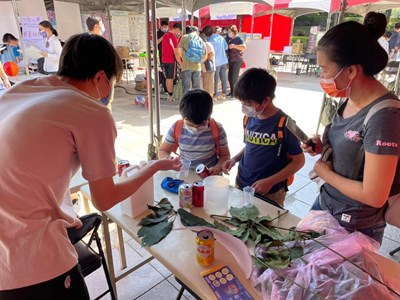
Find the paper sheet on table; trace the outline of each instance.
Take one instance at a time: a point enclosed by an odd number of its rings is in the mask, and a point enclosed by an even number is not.
[[[25,48],[25,56],[32,59],[38,59],[44,56],[39,53],[42,51],[32,46],[28,46],[30,47]],[[22,53],[22,51],[21,49],[17,50]]]

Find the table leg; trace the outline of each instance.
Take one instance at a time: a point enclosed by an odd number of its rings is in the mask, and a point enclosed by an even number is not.
[[[115,276],[115,272],[112,253],[111,241],[110,237],[109,224],[108,217],[104,214],[102,212],[103,228],[103,233],[106,251],[106,259],[109,271],[111,282],[112,285],[114,290],[116,299],[117,299],[117,292]]]
[[[117,235],[118,239],[119,251],[120,265],[121,269],[125,269],[127,267],[126,256],[125,247],[124,242],[122,229],[117,225]]]

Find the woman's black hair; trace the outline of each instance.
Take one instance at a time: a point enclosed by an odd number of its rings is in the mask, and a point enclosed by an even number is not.
[[[275,97],[276,81],[274,77],[269,74],[267,70],[260,68],[250,68],[243,73],[240,77],[235,85],[234,90],[234,94],[236,98],[244,102],[249,101],[254,101],[260,104],[263,102],[266,97],[270,97],[272,100]]]
[[[183,97],[179,104],[179,110],[181,114],[182,118],[186,119],[193,123],[198,125],[209,119],[211,116],[213,108],[213,100],[209,93],[199,89],[197,89],[186,92]]]
[[[38,24],[45,28],[49,28],[55,36],[58,36],[58,34],[57,30],[53,28],[52,24],[49,21],[46,20],[42,21]]]
[[[364,21],[364,25],[353,21],[345,22],[337,25],[329,30],[319,41],[317,50],[325,53],[331,61],[339,65],[341,68],[358,64],[363,68],[363,71],[366,76],[374,76],[387,66],[388,56],[386,52],[380,45],[377,40],[384,33],[387,24],[385,15],[373,12],[367,14]]]
[[[112,44],[104,38],[100,36],[87,33],[75,35],[68,39],[63,48],[60,58],[59,69],[57,73],[58,76],[64,76],[79,80],[87,80],[94,77],[100,70],[104,71],[108,79],[115,77],[117,81],[121,80],[123,68],[121,59]]]

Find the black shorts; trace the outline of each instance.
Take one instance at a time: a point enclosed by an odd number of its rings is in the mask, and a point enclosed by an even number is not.
[[[176,64],[175,62],[173,63],[164,63],[162,64],[162,68],[164,75],[166,79],[175,79],[176,75]]]
[[[67,272],[55,278],[48,281],[33,285],[12,290],[0,291],[0,300],[30,299],[53,300],[53,299],[62,300],[68,300],[72,299],[81,300],[88,300],[90,299],[88,291],[79,265],[77,265]]]

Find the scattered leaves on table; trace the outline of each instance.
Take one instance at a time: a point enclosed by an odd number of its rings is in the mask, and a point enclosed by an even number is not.
[[[256,245],[253,259],[255,266],[261,270],[268,268],[282,269],[288,267],[293,259],[299,258],[303,256],[303,249],[301,246],[301,242],[307,239],[317,238],[320,234],[313,232],[299,232],[292,228],[283,230],[279,230],[270,224],[273,219],[269,216],[259,216],[260,212],[256,206],[239,208],[231,208],[229,211],[232,217],[214,215],[214,225],[203,219],[192,214],[184,209],[174,210],[172,205],[165,197],[155,206],[148,206],[152,213],[148,215],[140,221],[139,225],[142,225],[138,232],[138,236],[142,238],[141,243],[143,247],[149,247],[156,244],[168,235],[171,231],[173,227],[173,223],[170,219],[174,219],[177,213],[180,216],[181,222],[184,226],[201,226],[212,227],[237,237],[245,243],[250,242]]]

